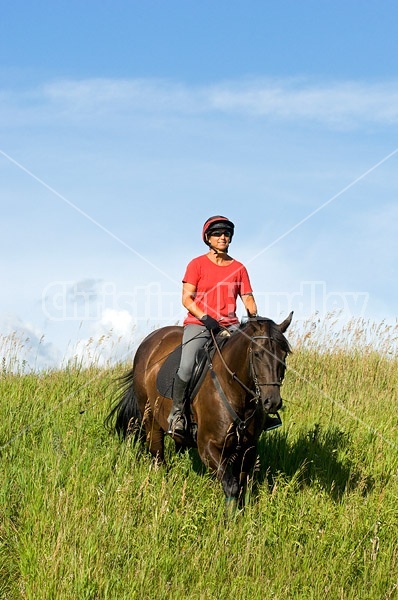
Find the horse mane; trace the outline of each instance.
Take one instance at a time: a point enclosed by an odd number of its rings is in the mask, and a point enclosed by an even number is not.
[[[249,320],[242,323],[241,324],[238,330],[251,336],[258,328],[257,324],[260,325],[264,323],[268,324],[268,335],[275,340],[277,344],[282,350],[288,354],[292,352],[289,342],[281,331],[279,327],[272,319],[265,317],[259,316],[254,317],[250,317]],[[249,331],[253,329],[254,331],[250,335]]]

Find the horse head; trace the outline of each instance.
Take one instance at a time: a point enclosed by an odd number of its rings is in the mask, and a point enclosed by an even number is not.
[[[277,324],[272,320],[261,317],[251,318],[243,331],[249,337],[248,349],[250,374],[255,390],[261,401],[265,414],[274,414],[281,408],[283,403],[280,390],[284,378],[286,367],[286,357],[291,351],[289,344],[284,334],[291,323],[293,312],[281,323]]]

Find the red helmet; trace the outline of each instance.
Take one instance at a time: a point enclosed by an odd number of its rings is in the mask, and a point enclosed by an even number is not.
[[[225,217],[220,215],[216,215],[211,217],[207,219],[203,227],[202,234],[202,238],[205,243],[209,245],[207,238],[208,234],[217,229],[223,228],[230,232],[230,239],[232,240],[233,235],[234,231],[234,225],[229,219]]]

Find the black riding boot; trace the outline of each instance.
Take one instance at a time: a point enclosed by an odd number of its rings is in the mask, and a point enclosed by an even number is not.
[[[169,428],[168,433],[173,436],[184,438],[186,433],[186,419],[183,412],[185,393],[188,383],[180,379],[180,377],[176,373],[173,384],[173,394],[172,392],[173,405],[168,418]]]

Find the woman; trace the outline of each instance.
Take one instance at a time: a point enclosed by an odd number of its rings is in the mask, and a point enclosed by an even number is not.
[[[215,334],[221,327],[228,328],[238,325],[239,321],[236,315],[236,299],[240,296],[250,318],[257,315],[257,309],[247,271],[243,264],[229,256],[228,251],[234,232],[234,224],[224,216],[216,215],[208,219],[203,226],[202,239],[209,248],[207,253],[193,259],[188,265],[183,280],[182,304],[189,311],[184,321],[184,329],[181,362],[173,383],[173,406],[168,418],[169,432],[173,437],[184,438],[186,423],[183,410],[185,394],[191,375],[197,351],[210,339],[212,330]]]

